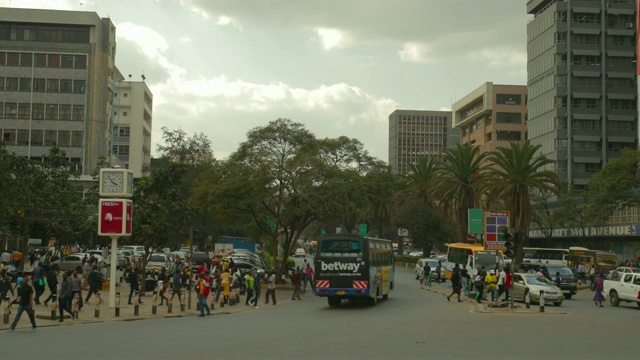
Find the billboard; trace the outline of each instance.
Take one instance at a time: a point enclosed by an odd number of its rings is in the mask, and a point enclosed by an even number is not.
[[[508,228],[509,222],[509,211],[485,211],[485,249],[489,250],[504,249],[504,245],[503,232]]]
[[[132,201],[124,199],[100,199],[99,204],[98,236],[130,236],[132,228]]]

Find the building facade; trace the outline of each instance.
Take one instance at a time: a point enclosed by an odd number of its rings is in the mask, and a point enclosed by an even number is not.
[[[589,179],[610,161],[619,157],[623,148],[636,149],[638,141],[637,86],[636,76],[637,56],[637,0],[584,0],[578,1],[528,0],[527,12],[534,16],[527,26],[527,31],[529,110],[528,135],[534,145],[541,145],[542,154],[554,161],[550,168],[573,189],[585,188]]]
[[[396,110],[389,115],[389,157],[388,161],[394,173],[407,173],[411,165],[417,163],[417,158],[427,156],[439,160],[443,160],[443,151],[449,146],[457,144],[458,138],[455,130],[451,128],[451,111],[400,110]]]
[[[22,156],[36,160],[46,157],[51,147],[56,145],[65,151],[71,160],[84,175],[89,174],[95,169],[101,158],[108,158],[110,149],[111,104],[113,99],[113,78],[115,74],[116,30],[110,19],[99,17],[96,13],[90,12],[0,8],[0,132],[8,150]]]
[[[152,118],[153,95],[144,81],[135,82],[130,80],[130,75],[128,81],[118,81],[115,85],[116,90],[112,116],[113,120],[112,133],[112,155],[113,163],[133,171],[135,179],[150,174]]]
[[[453,126],[460,131],[460,143],[479,146],[482,153],[492,151],[499,147],[508,147],[510,142],[517,141],[525,141],[527,133],[527,87],[523,85],[495,85],[490,82],[486,82],[453,104],[452,109]]]

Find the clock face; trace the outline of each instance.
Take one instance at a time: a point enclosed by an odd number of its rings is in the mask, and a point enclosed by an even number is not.
[[[122,193],[124,189],[124,176],[123,172],[113,172],[106,171],[103,172],[102,187],[102,193]]]

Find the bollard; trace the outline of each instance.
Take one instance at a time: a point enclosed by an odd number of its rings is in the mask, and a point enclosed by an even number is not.
[[[72,310],[74,314],[74,318],[77,319],[78,319],[79,313],[79,295],[80,294],[76,293],[73,298],[72,301]]]
[[[540,290],[540,298],[539,305],[540,303],[540,308],[539,312],[544,312],[545,302],[544,294],[544,290]]]
[[[210,309],[212,312],[215,308],[215,292],[210,292],[209,297],[210,305]]]
[[[99,318],[100,316],[100,301],[101,303],[100,295],[97,293],[95,296],[95,307],[94,316],[95,318]]]
[[[186,289],[182,289],[181,292],[179,299],[180,297],[180,308],[183,313],[186,309],[186,302],[185,304],[186,297]]]
[[[531,301],[530,293],[528,291],[525,295],[525,300],[526,308],[529,309],[530,309],[530,305]]]
[[[171,289],[169,289],[167,301],[167,311],[168,313],[172,313],[172,304],[173,290]]]
[[[52,301],[51,308],[51,320],[56,320],[57,301],[57,295],[53,293],[51,303]]]
[[[157,290],[155,290],[153,291],[152,300],[152,313],[154,316],[157,312]]]
[[[4,324],[8,324],[9,323],[10,307],[10,300],[9,296],[4,298],[3,309],[4,314],[3,318],[3,322]]]
[[[140,299],[140,295],[139,291],[137,291],[135,292],[134,303],[134,316],[139,316],[139,309]]]
[[[120,301],[121,301],[120,297],[120,293],[121,292],[117,291],[115,297],[115,316],[118,317],[120,316]]]

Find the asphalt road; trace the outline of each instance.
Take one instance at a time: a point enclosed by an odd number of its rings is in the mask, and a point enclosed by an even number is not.
[[[301,301],[290,301],[291,292],[278,294],[279,304],[275,306],[261,304],[260,309],[229,315],[219,315],[206,318],[192,317],[56,327],[0,333],[0,359],[41,359],[127,359],[252,358],[303,359],[307,358],[448,359],[636,359],[640,356],[635,344],[636,328],[640,320],[638,307],[630,306],[596,308],[591,299],[592,293],[586,289],[560,307],[549,307],[547,312],[526,314],[484,312],[472,302],[447,302],[442,292],[449,288],[449,283],[428,290],[418,284],[410,270],[398,269],[396,276],[397,285],[387,301],[381,301],[374,307],[344,302],[341,308],[329,308],[325,299],[307,293]]]

